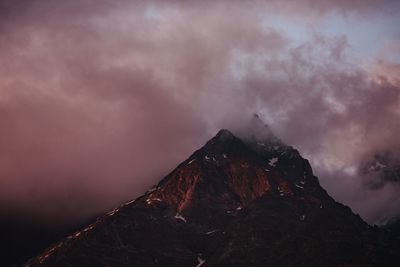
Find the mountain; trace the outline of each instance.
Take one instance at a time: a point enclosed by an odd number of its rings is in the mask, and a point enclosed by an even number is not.
[[[195,152],[155,186],[140,197],[123,205],[99,218],[92,224],[55,244],[37,257],[30,260],[25,266],[176,266],[206,267],[211,266],[391,266],[400,266],[399,241],[391,236],[389,231],[370,226],[348,208],[332,199],[320,185],[311,168],[309,162],[301,157],[298,151],[275,138],[258,139],[254,137],[247,139],[240,139],[227,130],[221,130],[216,136]]]
[[[387,230],[395,237],[400,240],[400,219],[399,217],[395,217],[388,221],[383,227],[383,228]]]
[[[399,184],[400,180],[400,148],[392,147],[391,150],[385,150],[377,152],[371,155],[368,155],[361,165],[360,172],[366,178],[366,185],[371,189],[380,189],[387,183]]]

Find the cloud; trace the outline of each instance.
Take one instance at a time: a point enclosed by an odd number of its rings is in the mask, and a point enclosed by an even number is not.
[[[284,141],[297,147],[311,160],[323,183],[334,196],[349,204],[370,221],[376,221],[382,211],[398,194],[396,187],[386,186],[391,197],[382,197],[382,191],[370,192],[361,187],[362,179],[354,170],[366,154],[396,145],[399,128],[399,85],[387,76],[388,70],[366,69],[352,62],[350,55],[354,52],[345,35],[335,36],[315,32],[300,43],[294,41],[289,32],[264,24],[264,16],[276,12],[286,17],[295,12],[305,20],[310,12],[323,21],[322,13],[342,11],[371,16],[383,12],[393,1],[380,2],[379,8],[375,1],[338,1],[334,4],[320,1],[269,1],[246,4],[238,2],[227,7],[224,1],[197,3],[155,1],[147,5],[125,1],[1,1],[0,33],[0,129],[0,178],[0,199],[2,213],[18,212],[52,223],[70,223],[110,208],[123,201],[139,195],[202,144],[220,128],[241,129],[254,112],[258,113]],[[397,66],[384,61],[385,68],[393,69]],[[398,206],[390,206],[390,214],[398,212]],[[371,201],[364,205],[363,197]],[[372,202],[376,195],[380,201]]]

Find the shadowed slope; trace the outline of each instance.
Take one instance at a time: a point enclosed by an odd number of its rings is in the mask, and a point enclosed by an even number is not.
[[[38,257],[30,261],[27,266],[303,266],[398,266],[397,253],[398,245],[389,237],[387,232],[371,227],[347,207],[336,202],[321,188],[308,163],[296,150],[283,144],[277,138],[241,140],[226,130],[221,130],[215,137],[181,164],[145,195],[110,212],[85,229],[63,240]]]

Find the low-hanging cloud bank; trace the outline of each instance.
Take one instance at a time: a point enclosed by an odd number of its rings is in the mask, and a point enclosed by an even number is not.
[[[311,14],[316,23],[323,21],[326,14],[353,14],[358,17],[379,16],[396,8],[395,1],[358,1],[319,2],[321,1],[262,1],[252,4],[236,2],[228,7],[224,1],[210,2],[170,3],[155,1],[148,4],[116,1],[2,1],[0,5],[0,148],[0,207],[3,214],[19,213],[52,223],[71,223],[106,209],[140,194],[203,143],[219,128],[241,129],[254,112],[258,112],[284,142],[295,146],[311,161],[324,186],[338,199],[348,204],[370,222],[379,222],[400,213],[399,187],[388,182],[381,190],[372,191],[364,187],[356,168],[366,155],[398,145],[397,137],[400,132],[400,98],[399,65],[385,58],[366,68],[352,58],[358,47],[350,47],[347,35],[326,35],[323,28],[298,41],[293,40],[290,29],[286,31],[265,23],[264,18],[278,12],[282,17],[296,15],[296,20],[301,20]]]

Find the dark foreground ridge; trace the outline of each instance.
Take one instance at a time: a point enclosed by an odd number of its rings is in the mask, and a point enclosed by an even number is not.
[[[319,184],[307,160],[303,159],[297,150],[285,145],[276,138],[241,140],[226,130],[221,130],[216,136],[182,163],[159,183],[139,198],[123,205],[99,218],[92,224],[59,242],[37,257],[29,261],[25,266],[172,266],[177,267],[244,266],[400,266],[398,239],[392,238],[389,231],[370,226],[347,207],[334,201]]]

